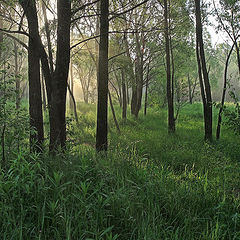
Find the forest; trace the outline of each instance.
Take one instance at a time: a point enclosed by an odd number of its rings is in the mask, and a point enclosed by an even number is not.
[[[0,0],[0,239],[5,240],[64,240],[223,240],[240,239],[240,73],[240,0],[32,0]]]

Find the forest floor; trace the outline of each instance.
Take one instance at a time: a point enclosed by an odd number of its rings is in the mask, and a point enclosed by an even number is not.
[[[69,150],[66,155],[60,155],[51,160],[45,153],[43,156],[31,155],[24,151],[11,161],[9,171],[0,177],[0,239],[37,239],[110,240],[114,239],[129,240],[153,240],[178,239],[182,240],[205,239],[240,239],[240,153],[239,148],[240,138],[224,126],[220,140],[211,143],[203,141],[203,133],[202,110],[200,104],[186,105],[181,112],[176,127],[176,134],[168,135],[167,130],[167,111],[162,109],[149,109],[147,116],[140,115],[138,120],[130,118],[125,122],[120,121],[121,134],[116,131],[110,112],[109,131],[109,151],[107,156],[96,154],[94,150],[95,132],[95,105],[79,104],[79,127],[75,124],[71,118],[68,119]],[[121,112],[117,108],[118,118]]]

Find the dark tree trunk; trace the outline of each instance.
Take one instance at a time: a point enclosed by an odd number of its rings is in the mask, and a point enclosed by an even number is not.
[[[66,140],[66,121],[65,117],[66,109],[66,101],[67,83],[69,71],[70,55],[70,34],[71,12],[71,1],[62,0],[58,0],[57,3],[58,20],[57,37],[56,68],[53,75],[51,97],[50,112],[49,116],[50,120],[50,152],[55,152],[60,146],[62,150],[65,148]]]
[[[74,85],[73,72],[73,68],[71,60],[70,63],[70,82],[69,86],[70,92],[69,90],[70,96],[70,109],[74,111],[74,102],[75,101],[74,96]],[[72,100],[74,99],[74,101]]]
[[[224,106],[225,100],[226,91],[227,85],[227,78],[228,68],[230,57],[234,48],[235,42],[232,46],[232,47],[227,57],[225,65],[224,76],[223,90],[222,95],[221,104],[218,115],[218,120],[216,134],[216,139],[219,139],[220,137],[221,126],[222,120],[222,114]]]
[[[196,18],[196,28],[197,48],[198,57],[200,60],[200,64],[198,64],[198,66],[202,65],[201,66],[199,73],[199,79],[201,74],[203,75],[203,82],[205,95],[206,99],[205,98],[204,112],[205,132],[205,140],[212,140],[212,103],[211,90],[208,73],[206,65],[203,40],[202,33],[202,26],[201,15],[200,0],[195,0],[195,4],[196,12],[195,10]]]
[[[29,33],[30,37],[28,47],[28,67],[29,89],[29,105],[30,123],[30,127],[36,131],[31,131],[30,136],[30,146],[32,150],[40,150],[44,137],[43,124],[42,103],[41,91],[40,74],[40,58],[39,51],[40,53],[39,42],[38,17],[37,16],[36,4],[35,1],[26,0],[24,1],[20,1],[20,3],[23,8],[26,15],[28,21]]]
[[[135,109],[135,117],[138,118],[138,115],[142,105],[142,100],[143,84],[143,66],[141,65],[140,67],[141,69],[138,75],[139,75],[139,79],[137,83],[137,101]]]
[[[107,137],[108,133],[108,44],[108,40],[109,22],[108,18],[109,14],[109,0],[101,0],[100,5],[101,3],[100,10],[100,38],[99,52],[98,85],[98,95],[97,116],[97,120],[96,143],[96,149],[99,153],[99,151],[107,151],[108,145],[108,141]]]
[[[43,108],[45,112],[47,109],[46,93],[45,87],[44,78],[44,77],[43,73],[42,71],[41,78],[41,82],[42,90],[42,94]]]
[[[137,98],[137,88],[134,84],[134,86],[132,86],[132,90],[131,103],[131,114],[135,116],[136,116],[135,111],[136,113]]]
[[[113,117],[115,125],[119,133],[120,133],[120,129],[116,116],[114,108],[112,101],[111,95],[109,90],[108,94],[109,96],[109,101]]]
[[[136,104],[134,114],[137,119],[138,117],[138,115],[142,105],[142,101],[143,83],[143,63],[144,65],[143,59],[144,49],[143,32],[141,35],[141,41],[140,38],[138,31],[135,35],[136,37],[136,47],[137,51],[136,68],[135,74],[136,76],[136,90],[137,94],[136,99]]]
[[[1,59],[2,55],[3,43],[3,34],[0,30],[0,60],[3,60]],[[3,29],[3,20],[1,16],[0,17],[0,28]],[[4,15],[3,8],[2,10],[1,2],[0,4],[0,14]]]
[[[145,97],[144,112],[145,117],[147,114],[148,99],[148,94],[149,80],[149,76],[150,68],[149,70],[150,66],[150,62],[148,63],[147,76],[146,82]]]
[[[237,42],[238,37],[235,37],[235,42],[234,43],[237,55],[237,60],[239,75],[240,73],[240,53],[239,46]]]
[[[49,23],[47,16],[45,2],[42,2],[42,9],[44,20],[44,24],[47,40],[48,52],[48,56],[50,65],[50,69],[51,73],[52,74],[54,70],[53,57],[52,51],[51,36],[50,37],[51,33]]]
[[[165,34],[165,39],[166,57],[167,76],[167,91],[168,109],[168,129],[169,133],[171,133],[175,132],[175,127],[174,112],[173,95],[172,91],[171,72],[170,53],[170,46],[169,35],[168,16],[168,4],[167,0],[164,0],[164,16]]]
[[[126,87],[127,101],[127,105],[128,105],[130,101],[129,92],[128,82],[126,83]]]
[[[77,123],[78,124],[79,124],[77,110],[76,102],[74,97],[73,92],[72,92],[70,87],[69,84],[67,86],[69,93],[73,106],[72,106],[74,113],[75,119]]]
[[[121,109],[122,107],[123,102],[122,95],[121,83],[122,82],[117,80],[118,89],[119,95],[119,105]]]
[[[19,74],[18,57],[18,48],[17,43],[18,42],[14,41],[14,52],[15,68],[15,78],[16,84],[15,82],[16,98],[16,109],[18,110],[20,106],[20,81]]]
[[[126,120],[127,116],[127,98],[126,89],[125,76],[123,68],[121,73],[122,75],[122,119],[125,120]]]
[[[188,78],[187,76],[188,82],[188,91],[189,99],[189,103],[192,104],[192,87],[189,74],[188,73]]]

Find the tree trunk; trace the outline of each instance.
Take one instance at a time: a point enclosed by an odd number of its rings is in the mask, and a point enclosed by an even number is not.
[[[47,17],[46,8],[45,4],[47,4],[42,0],[42,9],[44,20],[44,24],[47,40],[48,52],[48,56],[50,65],[50,69],[51,73],[52,74],[54,70],[53,57],[52,50],[51,37],[51,33],[48,19]]]
[[[227,76],[228,68],[230,57],[234,48],[235,42],[232,46],[232,47],[227,57],[225,65],[224,76],[223,90],[222,95],[221,104],[218,115],[218,120],[216,134],[216,139],[219,139],[220,137],[221,126],[222,120],[222,114],[224,106],[226,92],[227,84]]]
[[[202,34],[202,30],[201,13],[200,2],[199,0],[195,0],[195,4],[196,12],[195,11],[196,17],[196,28],[197,48],[197,52],[199,55],[200,62],[201,68],[200,67],[199,78],[202,73],[203,77],[203,82],[206,99],[204,107],[204,112],[205,132],[205,140],[212,140],[212,102],[211,91],[208,73],[206,65],[203,40]]]
[[[136,116],[135,111],[136,113],[137,98],[137,88],[134,84],[134,86],[132,86],[132,90],[131,103],[131,114],[135,116]]]
[[[119,95],[119,105],[121,109],[122,107],[123,102],[122,95],[121,83],[122,82],[117,80],[118,89]]]
[[[239,47],[237,41],[238,37],[235,37],[235,42],[234,43],[237,55],[237,62],[239,74],[240,74],[240,52]]]
[[[47,109],[47,105],[46,96],[45,84],[44,81],[44,75],[42,71],[41,76],[41,80],[42,94],[42,98],[44,113]]]
[[[122,119],[125,120],[126,120],[127,114],[127,98],[126,89],[125,76],[123,68],[121,72],[122,76]]]
[[[126,82],[126,87],[127,101],[127,106],[130,102],[129,91],[128,82]]]
[[[109,44],[108,40],[109,22],[108,18],[109,14],[109,0],[101,0],[100,2],[101,6],[100,7],[101,11],[100,16],[100,39],[99,52],[98,85],[98,95],[97,116],[97,120],[96,143],[96,149],[99,153],[99,151],[107,151],[108,145],[108,141],[107,137],[108,133],[108,44]]]
[[[150,66],[150,62],[148,63],[147,76],[146,82],[145,97],[144,112],[145,117],[147,115],[147,111],[148,99],[148,93],[149,79],[149,75],[150,69],[149,71]]]
[[[52,84],[51,100],[49,116],[50,122],[50,152],[54,153],[58,148],[64,149],[66,142],[66,121],[65,117],[66,111],[66,101],[67,83],[69,71],[70,55],[70,34],[71,12],[71,2],[64,0],[58,0],[57,3],[58,20],[57,37],[56,68],[53,75]]]
[[[3,34],[0,30],[0,62],[2,59],[1,60],[2,55],[2,51],[3,47],[2,49],[3,45]],[[3,20],[1,16],[0,17],[0,28],[3,29]],[[0,4],[0,14],[4,15],[3,8],[2,10],[1,2]]]
[[[174,107],[172,93],[171,73],[170,54],[169,32],[168,19],[168,4],[167,0],[164,0],[164,16],[165,34],[165,39],[166,57],[167,76],[167,91],[168,109],[168,132],[171,133],[175,132],[175,128],[174,111]]]
[[[189,103],[192,104],[192,88],[189,73],[187,78],[188,80],[188,91],[189,99]]]
[[[120,129],[116,116],[114,108],[112,101],[112,100],[111,96],[110,91],[108,92],[110,105],[113,117],[115,125],[119,133],[120,133]]]
[[[19,74],[18,57],[18,48],[17,43],[18,42],[14,41],[14,52],[15,68],[15,79],[16,83],[15,81],[16,98],[16,109],[18,110],[20,106],[20,81]]]
[[[30,123],[30,127],[36,131],[30,131],[30,146],[31,150],[35,150],[39,151],[43,142],[44,138],[43,124],[42,103],[41,91],[40,74],[40,58],[39,51],[40,53],[39,44],[39,40],[38,21],[37,14],[36,5],[35,1],[26,0],[24,1],[20,1],[20,3],[23,8],[26,15],[28,21],[29,33],[30,36],[28,46],[28,67],[29,89],[29,105]]]
[[[78,124],[79,124],[77,110],[76,102],[74,97],[73,92],[72,92],[70,87],[69,84],[67,86],[69,93],[73,106],[72,105],[73,108],[75,119],[77,123]]]

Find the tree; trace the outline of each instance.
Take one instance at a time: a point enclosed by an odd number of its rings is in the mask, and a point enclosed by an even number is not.
[[[227,87],[227,81],[228,67],[231,55],[235,45],[235,42],[234,42],[229,52],[225,63],[224,78],[223,86],[222,97],[219,111],[218,116],[218,120],[216,134],[216,139],[219,139],[220,137],[221,128],[222,118],[223,109],[224,109],[225,98]],[[237,37],[236,40],[237,42]]]
[[[219,31],[220,30],[224,30],[224,32],[226,32],[228,36],[231,40],[234,45],[237,56],[237,62],[239,74],[240,74],[240,52],[239,45],[237,40],[240,32],[239,22],[240,14],[240,4],[238,0],[220,0],[218,6],[216,6],[215,1],[216,0],[213,0],[214,7],[217,18],[219,23],[217,27]]]
[[[96,151],[107,151],[108,145],[107,135],[108,133],[108,122],[107,124],[108,118],[108,46],[109,18],[108,20],[109,12],[109,0],[101,0],[100,13],[100,43],[99,48],[98,77],[97,75],[98,81],[98,92],[97,115],[97,120],[96,143]]]
[[[39,29],[37,13],[36,4],[35,0],[34,1],[28,0],[21,0],[19,2],[22,7],[23,8],[28,21],[29,34],[28,53],[28,68],[29,90],[29,107],[30,121],[30,125],[33,130],[30,135],[30,147],[35,150],[40,149],[44,139],[43,121],[42,106],[41,86],[40,77],[40,45],[39,41],[40,37],[38,28]]]
[[[202,29],[201,8],[200,4],[200,0],[195,0],[195,4],[196,26],[196,52],[198,67],[200,86],[203,105],[204,114],[205,136],[205,140],[212,140],[212,103],[211,90],[208,73],[206,63],[204,48]]]
[[[164,0],[164,31],[165,39],[166,59],[166,64],[167,84],[167,90],[168,110],[168,131],[171,132],[175,132],[175,126],[174,113],[174,109],[173,94],[174,94],[172,86],[173,86],[173,84],[171,76],[171,66],[170,59],[171,61],[170,54],[170,48],[169,33],[168,14],[168,1],[166,0]]]

